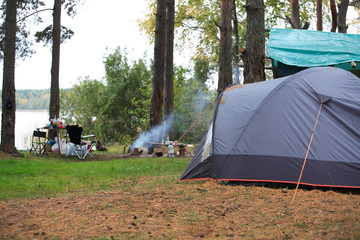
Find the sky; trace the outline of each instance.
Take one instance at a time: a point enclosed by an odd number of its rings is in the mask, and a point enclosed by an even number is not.
[[[88,76],[92,79],[96,79],[100,80],[104,75],[104,67],[103,60],[105,55],[112,52],[117,47],[126,48],[129,53],[129,58],[135,60],[143,57],[146,51],[148,56],[153,55],[153,46],[150,45],[147,37],[139,31],[138,23],[138,19],[142,18],[145,14],[147,6],[146,0],[133,0],[129,1],[125,0],[85,0],[83,4],[78,8],[76,17],[72,18],[62,13],[62,24],[75,32],[74,36],[61,45],[60,60],[60,88],[69,88],[74,84],[78,83],[78,78]],[[30,58],[16,61],[15,80],[15,87],[17,90],[22,89],[45,89],[50,88],[51,52],[51,46],[44,47],[43,44],[35,44],[36,53]],[[45,26],[52,24],[52,11],[41,12],[41,16],[45,22]],[[3,67],[1,62],[0,72],[2,73]],[[2,84],[2,74],[0,78]]]

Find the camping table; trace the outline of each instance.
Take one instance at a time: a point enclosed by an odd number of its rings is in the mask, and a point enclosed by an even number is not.
[[[66,130],[65,128],[55,127],[51,127],[47,126],[40,129],[44,129],[48,131],[52,130],[56,131],[56,136],[59,150],[59,154],[61,154],[60,139],[61,141],[61,130]]]

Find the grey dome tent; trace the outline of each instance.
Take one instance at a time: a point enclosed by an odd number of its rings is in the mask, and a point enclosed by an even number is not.
[[[180,181],[198,179],[284,183],[296,184],[301,173],[300,184],[314,186],[360,188],[360,79],[348,71],[332,67],[316,67],[307,69],[290,76],[252,84],[230,86],[219,96],[212,123],[189,164],[182,176]]]

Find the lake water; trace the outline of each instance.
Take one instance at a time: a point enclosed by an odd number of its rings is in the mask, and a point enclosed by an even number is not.
[[[33,131],[37,128],[41,128],[47,125],[48,123],[49,116],[47,111],[25,110],[18,110],[16,111],[15,134],[15,145],[18,150],[29,150],[31,147],[31,138]],[[1,123],[1,116],[0,118],[0,125]],[[1,132],[1,127],[0,130]]]

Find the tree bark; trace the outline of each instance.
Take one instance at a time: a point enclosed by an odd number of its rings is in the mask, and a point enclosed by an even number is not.
[[[336,7],[335,0],[330,0],[330,7],[332,19],[332,27],[330,31],[332,32],[336,32],[337,24],[337,12]]]
[[[349,0],[342,0],[338,6],[338,32],[341,33],[346,33],[347,31],[346,19],[348,6],[349,6]]]
[[[316,12],[317,20],[317,31],[323,31],[323,27],[322,10],[322,0],[317,0]]]
[[[228,86],[232,84],[232,29],[231,25],[232,17],[232,0],[222,0],[221,9],[221,14],[220,37],[220,42],[219,65],[219,76],[217,92],[219,96],[223,90]]]
[[[244,83],[249,83],[263,81],[265,80],[265,34],[264,11],[264,0],[247,0],[246,8],[247,16],[246,48],[243,54],[244,64]]]
[[[0,150],[7,153],[18,154],[18,152],[15,146],[15,115],[16,111],[15,82],[15,67],[16,45],[16,10],[17,0],[7,0],[6,3],[5,35],[4,63],[3,68],[3,75],[2,98],[2,113],[1,136],[1,141]]]
[[[300,22],[299,5],[298,0],[291,0],[291,17],[292,27],[295,29],[301,29]]]
[[[163,93],[164,89],[164,78],[165,56],[165,43],[166,21],[166,0],[157,0],[156,24],[155,31],[154,57],[153,75],[152,84],[151,102],[150,113],[150,128],[160,124],[162,120]]]
[[[238,22],[236,6],[236,0],[233,0],[232,5],[233,3],[233,26],[234,30],[233,30],[235,42],[233,46],[234,64],[233,62],[234,70],[234,76],[233,83],[240,83],[240,69],[239,65],[240,61],[240,55],[239,57],[240,51],[239,53],[240,42],[238,30]]]
[[[51,119],[56,115],[57,119],[59,117],[60,107],[60,100],[59,79],[60,57],[61,31],[61,0],[54,0],[53,21],[53,29],[52,44],[53,42],[52,49],[52,56],[51,79],[50,103],[49,112],[49,118]],[[55,137],[55,131],[50,131],[49,138],[52,139]]]
[[[173,71],[173,57],[174,35],[174,24],[175,0],[167,0],[166,28],[166,33],[165,66],[165,71],[164,94],[164,114],[165,118],[169,118],[173,114],[174,106],[174,93],[173,78],[174,80]],[[169,134],[171,139],[175,138],[173,135],[174,133],[171,125],[166,127],[169,129]],[[169,122],[165,123],[169,125]]]

